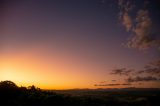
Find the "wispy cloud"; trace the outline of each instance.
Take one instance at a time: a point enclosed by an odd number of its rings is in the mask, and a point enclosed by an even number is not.
[[[133,82],[146,82],[152,81],[156,81],[160,80],[156,77],[150,76],[143,77],[138,76],[134,77],[130,77],[125,80],[130,83]]]
[[[124,26],[125,26],[127,31],[130,31],[132,27],[132,22],[131,18],[127,12],[124,13],[122,18],[123,22],[122,22]]]
[[[121,75],[125,76],[124,81],[129,82],[127,83],[140,82],[144,83],[143,82],[158,81],[160,80],[160,59],[156,59],[158,60],[155,60],[144,66],[145,67],[139,70],[133,69],[122,68],[111,70],[113,71],[109,74],[114,75],[118,75],[122,76]]]
[[[155,60],[146,65],[142,70],[138,70],[136,73],[137,75],[140,74],[146,74],[158,77],[160,77],[160,59],[156,59],[158,60]]]
[[[151,62],[145,66],[143,71],[144,73],[148,73],[148,74],[160,77],[160,59],[156,59],[158,60],[155,60]]]
[[[124,0],[119,0],[118,4],[120,9],[120,13],[119,16],[120,14],[119,18],[122,22],[122,23],[128,32],[129,31],[130,31],[133,25],[132,19],[131,18],[129,14],[129,11],[131,11],[133,7],[133,5],[131,5],[131,4],[128,0],[127,2]]]
[[[126,86],[133,85],[130,83],[121,83],[123,84],[117,83],[115,84],[113,83],[109,84],[96,84],[93,86],[121,86],[121,85]]]
[[[134,72],[134,70],[132,69],[121,68],[117,69],[111,70],[113,71],[109,74],[119,75],[123,75],[127,76]]]
[[[119,5],[120,13],[120,17],[119,17],[122,24],[126,29],[126,31],[131,33],[132,36],[128,41],[126,45],[127,47],[131,48],[135,48],[141,50],[145,50],[151,47],[152,46],[158,46],[159,49],[160,47],[160,40],[158,40],[155,36],[154,31],[153,33],[152,27],[153,23],[151,18],[150,15],[149,11],[146,7],[149,2],[144,2],[144,5],[145,9],[140,9],[136,11],[137,15],[136,16],[130,15],[130,13],[133,9],[136,6],[133,3],[133,1],[127,0],[119,0],[118,5]]]
[[[125,45],[126,46],[129,48],[134,48],[140,50],[146,50],[154,46],[154,47],[158,47],[159,50],[160,48],[160,40],[156,34],[153,30],[153,21],[149,10],[147,7],[149,3],[148,1],[144,1],[143,6],[139,8],[134,8],[137,6],[135,5],[136,1],[134,0],[119,0],[118,3],[119,8],[120,12],[119,13],[119,17],[120,21],[128,33],[130,33],[130,36]],[[134,69],[120,68],[112,70],[111,75],[117,75],[124,76],[120,78],[123,78],[124,82],[129,83],[135,84],[139,83],[142,84],[148,82],[156,82],[160,80],[160,58],[158,58],[158,59],[146,65],[141,69]],[[132,16],[131,14],[132,12]]]
[[[132,30],[134,34],[134,36],[130,39],[128,41],[127,46],[130,48],[136,48],[142,50],[146,49],[150,47],[156,43],[156,39],[154,38],[154,34],[153,34],[151,29],[152,25],[152,21],[150,17],[149,16],[149,11],[147,10],[139,10],[137,14],[136,21],[136,25],[134,29]]]

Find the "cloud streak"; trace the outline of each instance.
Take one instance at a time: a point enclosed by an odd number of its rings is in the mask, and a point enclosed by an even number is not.
[[[117,69],[111,70],[113,71],[109,74],[119,75],[123,75],[127,76],[134,72],[134,70],[132,69],[121,68]]]
[[[142,70],[136,70],[138,71],[134,74],[138,74],[136,75],[141,74],[145,74],[154,76],[159,77],[160,77],[160,59],[156,59],[158,60],[155,60],[146,65]]]
[[[160,77],[160,59],[158,59],[156,60],[151,62],[147,65],[144,67],[143,73],[147,73],[151,75],[153,75],[159,77]]]
[[[144,67],[143,69],[139,70],[132,69],[122,68],[111,70],[113,71],[109,74],[114,75],[125,76],[125,78],[123,80],[127,83],[142,82],[140,83],[147,82],[151,82],[160,81],[160,59],[158,59],[156,60],[151,62],[145,66]]]
[[[135,77],[130,77],[127,79],[125,80],[130,83],[135,82],[144,82],[155,81],[159,81],[159,79],[155,77],[150,76],[142,77],[139,76]]]
[[[110,83],[112,84],[96,84],[93,86],[128,86],[133,84],[130,83],[125,83],[121,84],[117,83],[116,84]]]

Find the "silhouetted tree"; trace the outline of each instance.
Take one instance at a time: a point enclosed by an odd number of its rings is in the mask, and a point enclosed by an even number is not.
[[[32,91],[36,91],[36,87],[33,85],[31,86],[29,86],[28,89]]]
[[[4,90],[9,89],[17,89],[18,87],[14,82],[10,81],[1,81],[0,84],[0,89],[6,89]]]
[[[146,92],[137,90],[138,91],[117,91],[119,90],[112,92],[114,91],[107,92],[107,96],[106,93],[105,95],[106,91],[98,91],[97,93],[96,89],[94,92],[89,90],[86,92],[84,92],[88,94],[83,95],[83,93],[81,90],[82,95],[74,96],[62,94],[58,94],[53,92],[54,91],[49,91],[41,90],[33,85],[28,87],[29,88],[23,87],[18,87],[14,82],[10,81],[1,81],[0,84],[0,106],[105,106],[109,105],[114,106],[151,106],[160,105],[159,100],[160,96],[160,92],[159,90]],[[91,94],[90,96],[90,93],[93,93],[93,95]],[[105,93],[103,94],[101,96],[101,93]],[[76,92],[79,93],[79,91]]]

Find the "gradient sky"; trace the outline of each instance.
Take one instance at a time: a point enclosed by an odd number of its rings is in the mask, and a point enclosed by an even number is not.
[[[129,38],[133,35],[132,31],[126,31],[126,24],[120,18],[120,13],[121,11],[119,2],[122,0],[51,0],[50,0],[1,0],[0,3],[0,80],[11,80],[15,82],[19,85],[27,86],[33,84],[41,88],[48,89],[59,89],[82,88],[98,88],[105,87],[103,88],[122,87],[131,87],[129,86],[93,86],[98,83],[103,83],[104,80],[106,84],[117,83],[125,83],[123,77],[110,75],[111,71],[116,68],[128,68],[141,69],[148,63],[153,60],[159,58],[159,53],[156,47],[147,48],[147,50],[140,50],[135,48],[131,48],[126,46]],[[159,20],[160,14],[158,0],[154,1],[150,0],[146,3],[146,0],[133,0],[133,11],[130,13],[131,17],[135,18],[138,10],[146,4],[147,4],[146,8],[149,12],[149,17],[152,21],[152,31],[158,35],[159,33],[160,24]],[[140,85],[135,84],[134,87],[160,87],[160,83],[156,81],[157,82],[151,82]],[[125,4],[128,0],[123,0]],[[136,24],[134,20],[132,25]]]

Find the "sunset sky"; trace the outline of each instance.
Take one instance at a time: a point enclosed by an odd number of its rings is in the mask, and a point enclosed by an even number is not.
[[[160,4],[159,0],[0,0],[0,80],[12,80],[20,86],[36,85],[37,86],[44,89],[61,89],[84,88],[110,88],[133,87],[160,87],[160,54],[159,56],[160,48],[160,29]],[[149,65],[150,67],[145,67]]]

